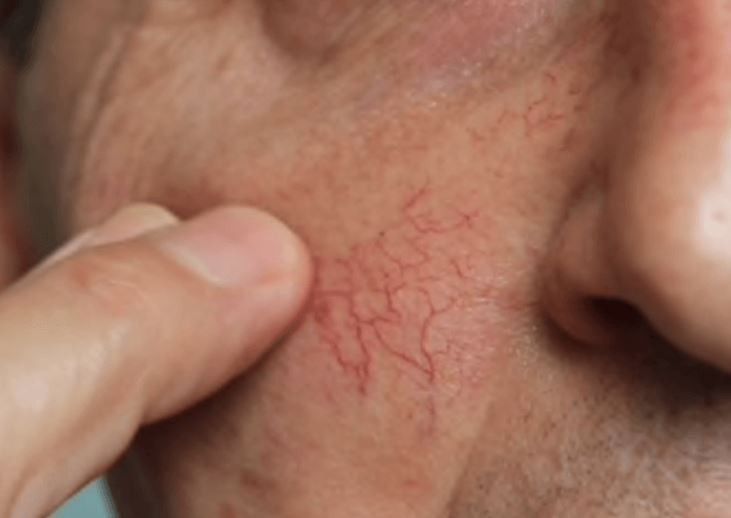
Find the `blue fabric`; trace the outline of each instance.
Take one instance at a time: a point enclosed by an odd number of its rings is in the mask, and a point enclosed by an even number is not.
[[[102,482],[96,482],[85,489],[81,492],[61,509],[54,514],[54,518],[116,518],[116,514],[112,510],[106,487]]]

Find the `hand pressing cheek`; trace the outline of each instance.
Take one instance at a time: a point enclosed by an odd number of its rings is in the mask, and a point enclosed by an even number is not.
[[[430,2],[400,1],[135,2],[59,1],[47,6],[33,58],[20,76],[18,129],[23,144],[18,175],[48,215],[44,242],[91,225],[128,200],[162,202],[183,218],[231,201],[272,211],[303,236],[315,257],[316,281],[302,321],[254,371],[196,410],[143,433],[134,451],[136,468],[118,469],[114,486],[132,516],[147,512],[144,493],[172,516],[449,518],[552,516],[711,517],[731,515],[728,475],[731,468],[729,388],[731,333],[725,318],[727,171],[728,31],[731,15],[723,2],[590,1],[556,0]],[[143,474],[145,490],[131,486]]]

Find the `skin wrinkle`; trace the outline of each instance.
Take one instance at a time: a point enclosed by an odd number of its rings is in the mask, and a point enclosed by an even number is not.
[[[177,59],[180,49],[190,50],[187,56],[208,52],[212,47],[198,45],[194,38],[170,39],[171,26],[166,24],[159,25],[156,18],[140,25],[136,30],[136,36],[128,50],[124,72],[119,80],[114,83],[104,116],[100,116],[94,136],[86,154],[85,164],[78,175],[81,182],[92,175],[84,172],[110,169],[107,163],[110,144],[107,139],[113,143],[120,133],[131,135],[135,142],[135,153],[127,154],[127,163],[119,163],[127,167],[139,160],[147,160],[148,149],[158,140],[158,135],[148,129],[128,125],[125,120],[118,117],[118,107],[126,109],[131,102],[174,103],[179,99],[183,101],[182,92],[188,89],[196,89],[207,76],[199,66],[177,70],[171,67],[150,69],[146,57],[151,52],[170,60]],[[105,211],[108,204],[116,203],[115,193],[120,189],[120,182],[129,176],[121,173],[107,175],[108,183],[97,182],[96,188],[103,187],[98,193],[99,198],[93,204]],[[228,41],[233,37],[240,39],[237,33],[220,34],[220,40],[214,43],[219,46],[226,43],[221,52],[231,53],[231,57],[224,57],[223,61],[249,59],[239,53],[233,54],[233,44]],[[238,79],[235,67],[228,67],[220,81],[222,91],[230,84],[233,89]],[[191,25],[192,30],[205,29],[207,25],[224,18],[224,11],[215,11],[216,16],[200,20]],[[162,98],[148,97],[148,93],[157,89],[157,84],[174,83],[180,88],[172,87]],[[260,87],[256,82],[252,82],[252,98],[257,96],[259,104],[251,108],[266,110],[266,104],[260,101],[266,85]],[[174,107],[166,112],[166,122],[171,125],[179,106]],[[85,206],[75,206],[69,211],[72,215],[85,212]],[[277,75],[280,67],[277,63],[267,63],[266,68],[273,69]],[[160,155],[158,167],[164,167],[168,159],[165,155]],[[219,115],[212,105],[200,105],[214,115]],[[138,83],[140,76],[144,77],[149,71],[150,79]],[[128,189],[145,189],[144,185],[139,186],[131,185]],[[207,132],[203,132],[201,138],[208,141]],[[85,187],[81,185],[73,188],[83,191]],[[134,76],[134,83],[124,80]],[[278,89],[273,86],[269,90],[275,93]],[[190,41],[190,49],[185,46]],[[230,110],[226,114],[233,116]],[[114,170],[120,165],[113,165]]]
[[[96,120],[85,155],[62,163],[80,176],[75,188],[59,188],[68,200],[53,216],[85,228],[131,198],[159,201],[185,217],[222,202],[250,203],[272,211],[305,237],[318,262],[318,284],[302,323],[250,374],[192,412],[143,433],[139,443],[140,462],[169,516],[323,516],[418,518],[630,516],[700,518],[713,513],[731,458],[725,439],[731,426],[728,377],[686,359],[657,337],[633,337],[605,349],[593,349],[556,331],[539,296],[551,247],[577,204],[595,188],[604,193],[600,175],[613,175],[617,139],[641,129],[642,90],[658,71],[642,68],[654,55],[639,30],[647,23],[628,1],[521,3],[555,19],[537,29],[521,30],[495,60],[475,64],[491,46],[480,38],[480,16],[493,0],[473,0],[420,10],[410,1],[384,3],[349,19],[346,3],[338,4],[349,27],[339,41],[324,28],[312,48],[329,54],[323,60],[282,54],[287,42],[271,42],[273,27],[249,25],[232,11],[191,24],[171,0],[160,7],[160,26],[150,17],[139,28],[109,86],[103,120]],[[317,32],[319,16],[335,4],[313,5],[313,22],[298,37]],[[57,84],[40,63],[30,75],[40,85]],[[449,15],[452,25],[429,40],[439,14]],[[89,84],[68,103],[96,93]],[[159,56],[160,69],[149,68],[149,55]],[[27,128],[51,123],[27,117]],[[30,131],[28,149],[40,149]],[[469,69],[468,78],[447,76]],[[57,122],[60,140],[67,126]],[[39,182],[50,173],[36,170]]]
[[[297,4],[297,0],[275,0],[271,2],[259,3],[262,13],[264,26],[268,28],[271,38],[287,51],[299,57],[303,55],[315,56],[315,60],[324,63],[331,61],[341,47],[344,40],[351,38],[350,32],[362,18],[368,15],[382,3],[373,2],[366,5],[356,0],[347,1],[333,0],[326,3],[322,2],[313,8],[311,4]],[[326,31],[322,29],[323,25],[327,27]],[[284,13],[289,13],[285,16],[280,16]]]
[[[105,39],[105,45],[99,48],[93,63],[88,64],[83,78],[78,78],[77,91],[71,94],[79,100],[74,111],[68,114],[71,125],[68,139],[71,143],[66,151],[66,155],[59,164],[55,188],[62,190],[68,195],[59,202],[66,206],[70,205],[79,180],[79,171],[84,169],[78,165],[88,153],[92,141],[91,137],[96,131],[108,97],[108,91],[114,83],[118,69],[121,65],[130,36],[129,29],[131,25],[126,25],[126,31],[120,30]],[[50,204],[48,191],[54,189],[42,184],[46,179],[31,174],[25,176],[25,191],[29,194],[30,210],[35,213],[46,213]],[[68,231],[62,218],[54,218],[53,225],[36,225],[34,231],[37,241],[44,243],[42,251],[55,246],[62,240],[62,235]],[[129,17],[134,18],[134,7],[128,4],[124,11]],[[61,8],[60,3],[47,5],[47,11]],[[43,38],[44,34],[42,31],[37,37]],[[80,92],[89,93],[81,97]],[[88,11],[89,16],[95,11]],[[34,84],[27,88],[32,89]],[[36,87],[42,88],[43,84]]]

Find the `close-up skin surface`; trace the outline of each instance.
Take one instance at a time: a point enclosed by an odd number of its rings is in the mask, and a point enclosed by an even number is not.
[[[313,257],[316,275],[309,302],[296,327],[252,370],[192,411],[144,430],[110,478],[123,515],[240,518],[525,518],[716,518],[731,517],[731,326],[726,312],[731,302],[731,154],[731,1],[721,0],[46,0],[30,51],[15,50],[11,146],[2,157],[16,184],[21,214],[34,214],[33,245],[43,252],[130,202],[154,202],[186,218],[222,204],[245,204],[271,212],[303,238]]]

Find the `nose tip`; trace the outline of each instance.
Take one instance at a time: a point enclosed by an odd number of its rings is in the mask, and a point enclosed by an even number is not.
[[[628,160],[618,162],[618,169],[611,171],[606,182],[597,182],[578,197],[555,240],[545,279],[545,298],[548,310],[556,323],[579,342],[605,346],[646,337],[648,329],[691,356],[731,373],[731,179],[731,160],[710,135],[694,144],[702,153],[689,152],[676,143],[665,150],[650,146]],[[654,140],[662,148],[670,141]]]
[[[722,189],[701,189],[694,192],[690,189],[685,193],[688,203],[646,216],[642,221],[635,218],[624,223],[633,230],[626,230],[615,242],[621,243],[615,251],[612,267],[615,273],[617,295],[638,310],[652,327],[671,343],[691,355],[731,372],[731,229],[728,215],[731,196],[722,196]]]
[[[603,157],[601,178],[589,178],[557,232],[545,277],[545,306],[555,322],[581,343],[606,345],[646,338],[647,329],[688,354],[731,373],[731,145],[731,56],[728,32],[731,14],[722,1],[653,3],[653,9],[639,9],[631,21],[638,25],[636,48],[627,59],[644,71],[618,105],[611,108],[616,117],[618,130],[610,130],[597,155]]]

